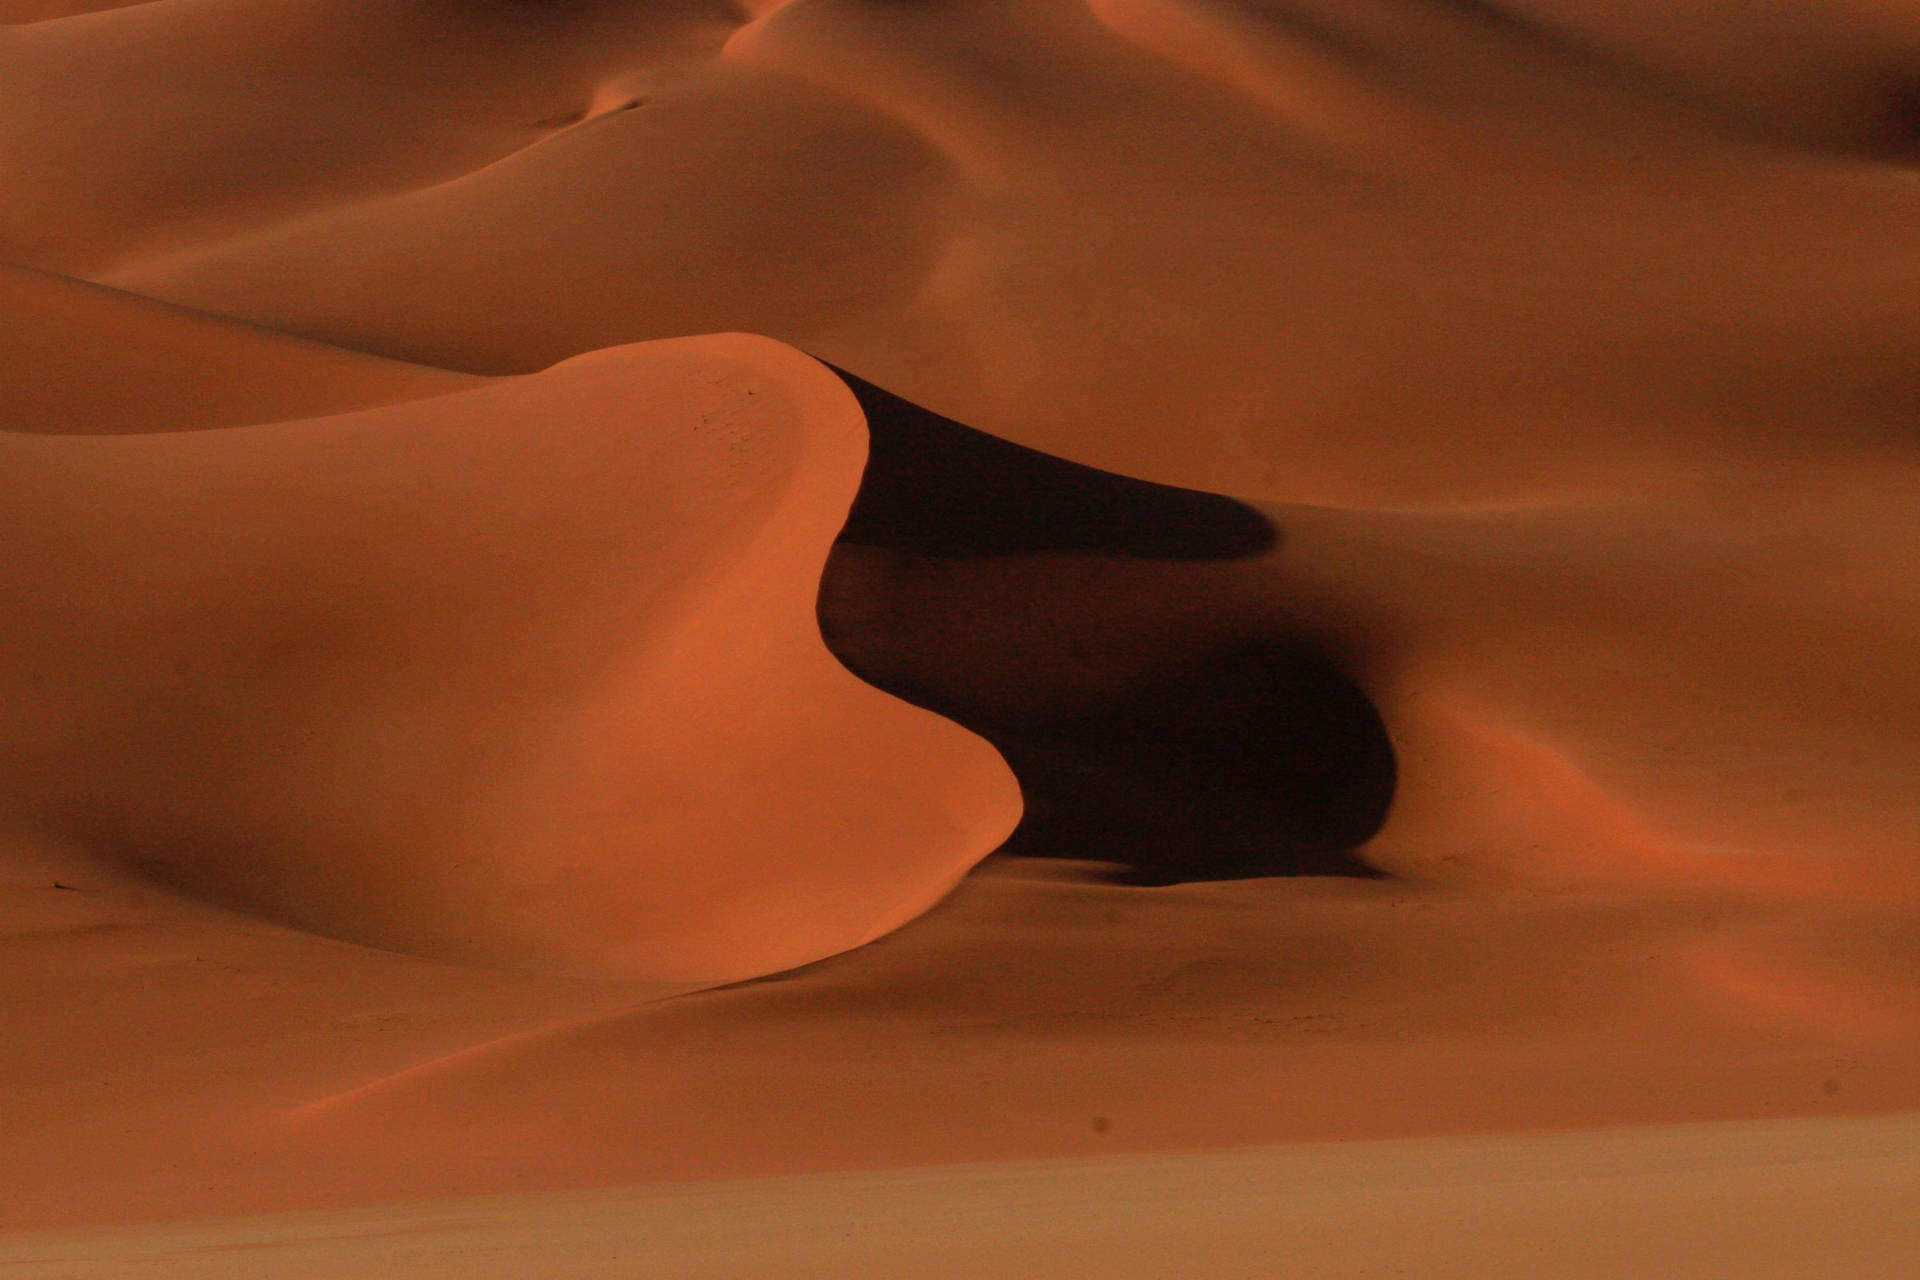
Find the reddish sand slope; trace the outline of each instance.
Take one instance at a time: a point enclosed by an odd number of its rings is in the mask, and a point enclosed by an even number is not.
[[[1669,27],[1596,5],[1042,3],[896,6],[807,0],[740,28],[716,60],[636,63],[619,94],[644,106],[597,117],[459,178],[382,199],[345,201],[169,255],[63,226],[60,243],[119,263],[113,279],[328,340],[467,368],[523,368],[612,341],[726,327],[782,336],[973,426],[1132,474],[1274,501],[1288,547],[1263,605],[1365,666],[1403,749],[1402,847],[1475,840],[1498,862],[1554,831],[1610,860],[1616,844],[1904,858],[1920,830],[1912,644],[1920,577],[1912,511],[1920,462],[1919,192],[1901,112],[1920,76],[1916,24],[1886,5],[1808,5],[1796,19],[1742,4]],[[1420,796],[1503,792],[1523,776],[1532,819]],[[213,163],[239,144],[209,135],[193,143]],[[1363,514],[1375,506],[1437,513],[1426,522]]]
[[[479,385],[481,380],[332,348],[51,274],[0,264],[0,302],[10,322],[0,333],[0,422],[6,430],[50,434],[143,433],[268,423],[439,395]]]
[[[1249,496],[1339,505],[1456,502],[1617,483],[1715,458],[1900,432],[1918,409],[1910,359],[1920,322],[1911,104],[1920,25],[1881,6],[1807,3],[1798,27],[1746,2],[1683,33],[1568,0],[1519,8],[1396,0],[1183,4],[1125,0],[909,5],[803,0],[739,29],[719,56],[696,60],[697,13],[645,8],[685,38],[604,32],[598,5],[496,25],[494,8],[434,28],[436,75],[419,75],[418,19],[377,4],[350,19],[281,0],[273,25],[206,0],[170,0],[103,18],[99,34],[58,23],[20,31],[1,53],[0,118],[19,121],[0,236],[5,256],[83,272],[329,341],[471,370],[520,370],[614,342],[720,329],[771,333],[972,426],[1129,473]],[[99,83],[85,110],[50,111],[53,83]],[[498,70],[538,38],[548,72]],[[263,113],[243,86],[277,77],[288,86]],[[585,113],[577,125],[541,132],[524,122]]]
[[[844,0],[418,4],[410,0],[158,0],[131,6],[0,4],[0,612],[0,1225],[81,1224],[557,1186],[1319,1139],[1920,1109],[1920,31],[1896,0],[1627,4],[1587,0]],[[1172,666],[1252,643],[1311,641],[1351,673],[1384,720],[1399,774],[1387,825],[1357,854],[1390,877],[1129,888],[1086,864],[1004,859],[884,942],[772,981],[659,998],[844,952],[922,913],[1007,834],[1021,806],[1007,768],[981,739],[857,680],[824,648],[814,615],[824,567],[827,618],[846,661],[947,708],[1011,717],[1124,702]],[[830,546],[865,456],[855,402],[804,350],[993,436],[1129,475],[1247,499],[1276,529],[1271,550],[1199,565],[1086,550],[958,557]]]
[[[0,5],[0,24],[29,24],[148,2],[150,0],[4,0]]]
[[[1150,0],[902,6],[808,0],[775,8],[699,58],[707,11],[664,9],[621,45],[599,6],[545,30],[553,76],[523,108],[600,112],[448,178],[483,115],[455,110],[463,86],[416,75],[392,13],[375,5],[352,30],[385,52],[351,68],[415,86],[364,139],[338,121],[324,156],[275,134],[288,178],[317,185],[295,202],[274,174],[232,168],[268,143],[236,87],[249,72],[199,57],[213,30],[257,58],[292,56],[202,0],[130,10],[122,53],[157,76],[165,59],[198,59],[189,101],[215,116],[189,132],[113,91],[98,106],[114,145],[36,128],[50,178],[4,216],[20,255],[97,266],[131,286],[345,344],[471,369],[525,368],[614,341],[729,328],[782,336],[975,427],[1124,472],[1277,502],[1282,533],[1301,532],[1265,605],[1367,667],[1406,750],[1408,793],[1397,821],[1411,844],[1454,838],[1422,792],[1494,787],[1517,767],[1553,829],[1641,824],[1628,843],[1901,856],[1920,830],[1911,645],[1920,580],[1912,508],[1920,459],[1920,260],[1910,107],[1920,24],[1884,3],[1698,7],[1676,25],[1571,0],[1501,6],[1410,3],[1175,5]],[[37,75],[70,77],[109,38],[55,24],[22,34],[8,56]],[[161,133],[207,182],[164,189],[113,166],[148,155]],[[459,26],[477,71],[524,31]],[[109,193],[124,230],[77,219],[79,182]],[[316,85],[347,57],[322,41],[300,51]],[[1436,512],[1426,523],[1363,514],[1381,506]],[[182,228],[171,250],[140,240],[159,225]]]
[[[0,436],[0,485],[19,525],[0,585],[16,619],[0,648],[8,753],[3,821],[17,839],[74,846],[329,935],[432,954],[690,982],[749,977],[860,943],[920,912],[1007,834],[1019,809],[1011,779],[985,744],[854,679],[822,647],[812,609],[820,565],[855,488],[865,447],[853,398],[824,368],[763,338],[716,337],[595,354],[540,375],[412,404],[270,427],[119,437]]]

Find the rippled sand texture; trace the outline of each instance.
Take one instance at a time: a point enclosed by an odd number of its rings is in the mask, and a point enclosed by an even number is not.
[[[597,1184],[1282,1142],[1920,1109],[1920,15],[1897,0],[1074,0],[778,1],[170,0],[0,4],[0,1031],[0,1226],[85,1224]],[[1289,850],[1261,874],[1216,880],[1221,842]]]

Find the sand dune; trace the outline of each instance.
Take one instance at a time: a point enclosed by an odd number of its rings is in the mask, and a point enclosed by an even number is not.
[[[1624,484],[1731,455],[1790,453],[1839,438],[1881,440],[1913,418],[1909,357],[1919,326],[1913,185],[1899,157],[1870,151],[1871,130],[1821,146],[1672,88],[1647,65],[1581,35],[1605,18],[1559,26],[1489,20],[1487,7],[1420,4],[1173,6],[1052,2],[1027,6],[791,4],[738,31],[717,60],[645,62],[620,84],[639,108],[590,119],[479,167],[382,197],[340,180],[342,199],[163,253],[84,226],[10,233],[24,255],[107,264],[116,283],[350,346],[481,371],[524,369],[609,343],[724,328],[770,333],[971,426],[1120,472],[1252,497],[1339,506],[1458,503]],[[1877,34],[1861,18],[1853,60],[1826,74],[1865,95],[1913,57],[1897,28]],[[1791,92],[1765,69],[1815,51],[1759,23],[1744,34],[1758,91]],[[180,143],[217,161],[261,144],[209,128]],[[148,182],[100,172],[110,209],[151,202]],[[250,200],[266,178],[226,174],[223,201]],[[353,160],[359,175],[385,162],[369,143]]]
[[[821,647],[812,608],[820,564],[856,485],[863,448],[853,398],[821,367],[764,339],[717,337],[594,355],[531,378],[361,414],[252,428],[106,438],[1,437],[9,507],[21,524],[3,588],[18,617],[0,665],[8,685],[10,827],[49,842],[69,841],[207,893],[335,936],[433,954],[700,982],[752,976],[863,942],[925,909],[1012,827],[1018,798],[989,748],[850,677]]]
[[[0,422],[10,431],[51,434],[111,434],[174,431],[270,423],[441,395],[481,384],[477,379],[332,348],[60,276],[0,264],[0,300],[11,322],[0,334],[0,361],[8,375],[0,387]]]
[[[0,24],[30,24],[149,2],[149,0],[7,0],[0,7]]]
[[[1920,1109],[1920,673],[1920,18],[1893,0],[1632,4],[1577,0],[961,0],[513,4],[208,0],[25,3],[0,4],[0,1030],[0,1227],[74,1227],[560,1188],[1438,1135],[1898,1112]],[[1673,1138],[1707,1161],[1672,1185],[1674,1240],[1730,1205],[1836,1250],[1809,1208],[1776,1218],[1784,1178],[1891,1214],[1897,1170],[1809,1171],[1786,1136],[1771,1170],[1715,1163],[1728,1130]],[[1498,1220],[1590,1227],[1621,1201],[1563,1186],[1531,1137],[1486,1159],[1526,1171]],[[787,1212],[830,1183],[742,1190],[720,1215]],[[133,1268],[140,1241],[71,1238],[58,1256]],[[1031,1258],[1121,1258],[1121,1230],[1099,1242],[1033,1239]],[[1047,1174],[1147,1187],[1173,1166],[1136,1162]],[[518,1200],[510,1212],[590,1235],[602,1213]],[[1015,1261],[950,1236],[928,1275]],[[1299,1152],[1298,1178],[1339,1165],[1366,1204],[1378,1189],[1334,1152]],[[1814,1256],[1751,1240],[1742,1274]],[[1460,1196],[1426,1183],[1410,1222],[1456,1212]],[[1844,1272],[1894,1274],[1891,1231]],[[1412,1234],[1327,1265],[1389,1266]],[[1464,1241],[1446,1266],[1512,1261]],[[306,1231],[291,1219],[189,1237]],[[1244,1247],[1320,1247],[1284,1228]],[[1906,1134],[1887,1120],[1832,1143]]]

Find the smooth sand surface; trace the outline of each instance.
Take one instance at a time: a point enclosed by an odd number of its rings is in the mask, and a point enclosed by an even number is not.
[[[1910,1123],[1920,1095],[1920,23],[1895,0],[1626,4],[1586,0],[486,1],[152,0],[133,5],[0,2],[0,1233],[353,1208],[614,1185],[655,1206],[674,1184],[1069,1159],[1153,1202],[1093,1231],[989,1246],[957,1224],[886,1243],[938,1275],[1023,1268],[1162,1266],[1217,1224],[1157,1158],[1197,1150],[1194,1178],[1329,1179],[1296,1210],[1234,1199],[1236,1240],[1388,1273],[1424,1241],[1484,1275],[1567,1240],[1597,1240],[1592,1274],[1659,1271],[1689,1239],[1741,1274],[1903,1274]],[[1240,1157],[1226,1147],[1441,1138],[1381,1158],[1428,1170],[1462,1152],[1498,1232],[1435,1236],[1464,1193],[1411,1172],[1398,1192],[1335,1149]],[[1041,1165],[860,1182],[994,1199]],[[806,1182],[742,1184],[714,1221],[802,1212]],[[1457,1135],[1709,1122],[1757,1126],[1524,1140]],[[851,1265],[819,1231],[786,1254],[796,1273]],[[553,1234],[586,1242],[605,1201],[582,1200]],[[1672,1228],[1657,1239],[1606,1234],[1626,1212]]]
[[[349,20],[307,3],[172,0],[122,13],[99,34],[58,23],[22,30],[0,54],[0,112],[32,122],[0,233],[0,252],[349,346],[476,371],[520,370],[621,341],[736,328],[778,337],[972,426],[1125,473],[1270,500],[1336,505],[1458,504],[1629,484],[1704,462],[1912,436],[1911,350],[1920,326],[1910,99],[1920,24],[1891,4],[1806,2],[1796,23],[1744,2],[1674,30],[1590,0],[1484,5],[1425,0],[891,4],[814,0],[778,6],[711,49],[696,6],[646,8],[685,40],[618,26],[615,7],[460,9],[422,76],[417,17],[365,0]],[[102,85],[83,110],[47,111],[51,82],[88,76]],[[292,47],[306,71],[262,111],[244,86],[279,75]],[[497,68],[533,40],[549,78]],[[364,95],[393,105],[379,118],[348,107]],[[541,131],[530,122],[584,113],[575,125]],[[308,101],[346,77],[356,94]]]
[[[147,3],[149,0],[8,0],[0,5],[0,24],[26,24],[53,20],[101,10],[125,7],[131,4]]]
[[[1095,865],[1015,858],[991,863],[937,909],[878,944],[777,979],[659,1001],[659,989],[492,972],[348,946],[221,913],[68,863],[10,877],[8,919],[35,925],[4,941],[5,1016],[25,1033],[8,1048],[4,1115],[12,1143],[0,1186],[13,1228],[265,1212],[400,1198],[1325,1140],[1911,1110],[1920,1061],[1904,913],[1677,887],[1666,892],[1536,893],[1313,877],[1142,889],[1108,883]]]
[[[42,434],[107,434],[163,432],[270,423],[435,396],[480,385],[482,380],[344,351],[61,276],[0,264],[0,300],[10,323],[0,334],[0,364],[8,374],[0,387],[0,419],[9,431]]]
[[[9,762],[3,829],[25,845],[82,849],[213,899],[351,940],[432,955],[673,982],[722,982],[785,968],[867,941],[928,907],[1011,830],[1019,808],[1013,780],[986,744],[853,678],[822,645],[813,609],[820,565],[856,488],[865,446],[854,398],[822,366],[769,340],[733,334],[595,353],[531,377],[358,413],[257,427],[112,436],[0,435],[0,486],[21,527],[0,584],[17,620],[0,650]]]
[[[327,1280],[444,1280],[540,1276],[563,1280],[653,1276],[675,1280],[860,1277],[1175,1280],[1299,1274],[1338,1280],[1395,1275],[1464,1280],[1510,1275],[1663,1280],[1726,1275],[1761,1280],[1902,1280],[1920,1249],[1920,1121],[1891,1119],[1662,1127],[1596,1133],[1286,1147],[1215,1153],[933,1167],[895,1174],[858,1174],[406,1204],[363,1210],[27,1236],[0,1243],[0,1275],[50,1280],[235,1280],[272,1274]]]

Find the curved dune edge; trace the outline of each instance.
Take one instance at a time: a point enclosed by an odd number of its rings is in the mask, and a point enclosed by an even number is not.
[[[0,430],[50,434],[123,434],[205,429],[287,421],[442,395],[483,385],[481,379],[347,351],[54,274],[0,263],[0,305],[10,321],[0,333]]]
[[[812,612],[821,566],[859,480],[865,436],[853,397],[815,362],[762,338],[719,336],[596,353],[538,375],[382,409],[264,427],[113,438],[0,437],[12,502],[31,531],[6,572],[5,595],[25,621],[8,643],[14,832],[120,859],[170,883],[333,936],[415,953],[659,981],[722,982],[793,966],[871,939],[923,910],[1003,838],[1019,814],[1016,788],[991,748],[960,729],[861,684],[824,650]],[[69,637],[90,630],[103,639],[76,652]],[[67,595],[74,581],[89,585],[90,606]]]
[[[152,2],[152,0],[7,0],[0,4],[0,25],[13,24],[28,24],[127,7]]]
[[[169,0],[101,18],[97,33],[26,27],[0,56],[0,109],[37,125],[0,230],[0,253],[357,349],[477,372],[519,371],[625,341],[728,330],[768,333],[972,426],[1129,475],[1272,501],[1341,506],[1450,506],[1641,483],[1736,456],[1776,462],[1824,442],[1882,438],[1910,419],[1920,266],[1911,247],[1913,147],[1899,136],[1920,30],[1882,4],[1836,0],[1830,23],[1755,3],[1703,7],[1672,32],[1587,0],[1471,4],[1117,0],[915,6],[797,0],[753,18],[687,0],[630,22],[527,11],[494,23],[473,9],[439,20],[452,74],[428,82],[414,70],[435,29],[412,8],[366,0],[363,41],[343,49],[337,23],[288,0],[280,18],[308,42],[253,38],[261,12],[230,0]],[[47,86],[83,76],[103,83],[89,112],[42,118]],[[300,87],[345,76],[392,107],[375,118]],[[248,83],[288,83],[273,112],[240,109]],[[158,78],[188,86],[160,102],[138,87]]]

